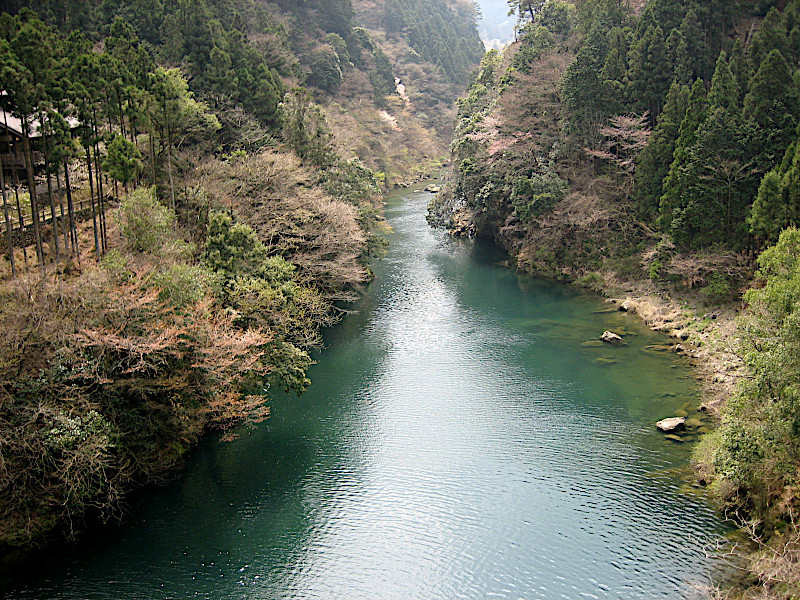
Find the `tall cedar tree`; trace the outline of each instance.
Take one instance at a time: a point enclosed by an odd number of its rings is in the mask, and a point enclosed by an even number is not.
[[[674,158],[675,146],[680,126],[686,112],[690,89],[687,85],[681,85],[674,81],[666,97],[664,109],[658,118],[656,126],[646,148],[641,154],[635,175],[634,199],[641,218],[648,222],[654,222],[658,212],[658,204],[663,192],[663,180],[667,175]]]
[[[689,153],[697,138],[697,131],[700,125],[705,119],[707,111],[707,103],[705,87],[702,80],[697,79],[691,88],[684,116],[680,124],[672,162],[668,173],[664,180],[663,185],[664,192],[660,200],[659,211],[659,220],[663,230],[670,231],[675,210],[681,206],[686,190],[684,189],[686,184],[684,173],[685,166],[689,160]]]

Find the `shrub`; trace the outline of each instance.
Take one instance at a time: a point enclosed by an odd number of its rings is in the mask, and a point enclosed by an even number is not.
[[[660,279],[661,275],[664,265],[659,259],[654,259],[650,264],[648,268],[648,275],[650,279],[656,281]]]
[[[547,169],[542,173],[534,173],[530,178],[520,177],[514,180],[511,198],[514,207],[520,220],[524,222],[532,222],[535,217],[553,209],[556,204],[565,196],[567,188],[567,182],[562,179],[552,170]]]
[[[125,248],[131,251],[150,253],[158,253],[169,242],[173,240],[173,231],[175,224],[175,214],[156,199],[154,188],[140,188],[135,191],[124,200],[118,209],[117,216]]]
[[[583,275],[574,282],[576,286],[597,291],[602,290],[604,283],[603,277],[598,272],[591,272]]]
[[[177,264],[153,276],[151,282],[160,289],[159,294],[159,299],[177,308],[184,308],[201,300],[214,286],[218,278],[205,267],[182,264]]]
[[[701,288],[700,292],[707,297],[710,302],[722,302],[730,298],[732,287],[730,279],[725,273],[714,273],[709,277],[707,285]]]
[[[102,266],[108,273],[115,283],[121,284],[130,279],[133,274],[128,267],[128,260],[118,249],[110,249],[104,256],[102,260]]]

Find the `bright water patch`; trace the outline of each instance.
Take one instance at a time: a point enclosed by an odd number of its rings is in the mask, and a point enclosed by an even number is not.
[[[612,311],[599,299],[562,286],[521,277],[493,263],[503,258],[490,248],[430,230],[423,219],[429,194],[408,189],[391,197],[386,213],[394,229],[389,256],[376,264],[377,279],[356,313],[328,333],[326,349],[311,372],[314,384],[306,396],[274,398],[272,419],[232,443],[207,442],[199,449],[184,477],[166,487],[137,495],[124,526],[96,533],[79,546],[54,554],[7,597],[17,599],[163,598],[254,599],[291,598],[325,599],[582,598],[642,599],[687,597],[709,567],[702,548],[725,531],[713,510],[699,498],[680,492],[684,482],[675,471],[688,463],[689,446],[672,444],[656,431],[653,422],[698,399],[692,376],[678,356],[644,351],[647,346],[665,342],[628,315]],[[591,343],[607,328],[626,333],[627,346],[617,348]]]

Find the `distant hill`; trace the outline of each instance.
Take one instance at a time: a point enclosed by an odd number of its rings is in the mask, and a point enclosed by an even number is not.
[[[482,15],[478,25],[479,31],[482,39],[487,49],[493,48],[499,49],[511,42],[514,38],[514,26],[517,18],[508,15],[509,7],[506,0],[478,0]]]

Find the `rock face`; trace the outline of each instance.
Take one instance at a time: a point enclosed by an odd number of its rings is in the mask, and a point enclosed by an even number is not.
[[[609,344],[614,345],[622,345],[626,342],[619,335],[610,331],[604,331],[602,335],[600,336],[600,340]]]
[[[666,433],[672,432],[684,429],[686,421],[686,417],[670,417],[662,420],[656,423],[656,426],[662,431]]]

